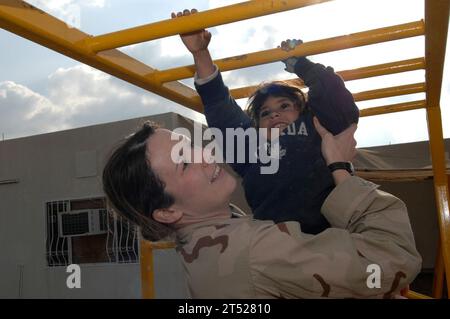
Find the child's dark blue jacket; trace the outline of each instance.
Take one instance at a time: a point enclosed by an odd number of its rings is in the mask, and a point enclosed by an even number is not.
[[[278,222],[287,221],[300,221],[302,231],[307,233],[316,234],[329,227],[329,224],[320,212],[321,207],[325,199],[334,187],[333,179],[321,154],[321,139],[314,127],[312,119],[313,115],[317,116],[323,126],[334,134],[340,133],[352,124],[358,122],[359,111],[354,102],[352,95],[345,87],[343,80],[329,67],[314,63],[301,56],[295,66],[295,72],[305,83],[309,87],[307,107],[305,112],[293,123],[283,131],[279,139],[280,147],[280,155],[279,168],[277,174],[260,174],[261,162],[240,164],[234,163],[229,163],[242,178],[247,200],[253,212],[254,218]],[[219,73],[216,77],[201,86],[196,83],[196,88],[203,101],[208,126],[220,129],[225,137],[226,128],[249,128],[252,124],[251,120],[230,95]]]

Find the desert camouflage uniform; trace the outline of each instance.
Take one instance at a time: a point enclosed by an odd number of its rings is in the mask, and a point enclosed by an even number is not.
[[[311,235],[299,232],[298,222],[287,222],[276,224],[270,221],[253,220],[249,217],[212,220],[184,227],[177,232],[177,250],[181,257],[187,277],[188,287],[193,298],[367,298],[372,297],[389,298],[396,294],[413,280],[420,270],[421,258],[416,249],[406,207],[402,201],[390,194],[377,190],[377,185],[357,177],[351,177],[336,187],[329,196],[322,207],[322,212],[333,227],[317,235]],[[381,288],[368,288],[367,279],[373,272],[367,272],[369,264],[378,264],[381,270]]]

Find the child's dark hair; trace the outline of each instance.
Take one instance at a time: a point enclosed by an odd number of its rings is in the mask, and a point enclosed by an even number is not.
[[[147,140],[155,131],[160,126],[149,121],[144,123],[138,131],[126,139],[122,144],[118,146],[109,158],[103,170],[103,189],[107,196],[109,203],[116,212],[132,222],[140,226],[143,237],[149,240],[155,241],[168,236],[173,231],[170,227],[156,221],[152,218],[152,214],[155,209],[170,207],[174,202],[174,198],[164,190],[165,185],[159,178],[152,169],[147,154]]]
[[[258,86],[256,90],[249,98],[248,102],[248,106],[246,112],[253,122],[253,125],[258,128],[259,126],[259,119],[261,108],[265,101],[270,97],[285,97],[291,100],[299,109],[301,113],[305,110],[307,97],[305,93],[301,91],[301,82],[295,83],[291,81],[289,83],[285,81],[274,81],[267,83],[263,83]]]

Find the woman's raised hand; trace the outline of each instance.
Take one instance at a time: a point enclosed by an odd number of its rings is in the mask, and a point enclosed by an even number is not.
[[[322,153],[326,161],[327,165],[336,162],[347,162],[352,160],[356,154],[356,141],[354,137],[354,134],[357,128],[357,124],[353,124],[345,130],[340,133],[336,135],[333,135],[321,125],[316,116],[313,120],[316,129],[322,139],[322,143],[321,147]]]

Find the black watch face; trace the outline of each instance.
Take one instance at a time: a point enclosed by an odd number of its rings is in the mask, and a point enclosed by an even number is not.
[[[344,169],[353,175],[354,173],[354,168],[352,163],[350,162],[337,162],[330,164],[329,167],[331,171],[332,172],[339,169]]]

